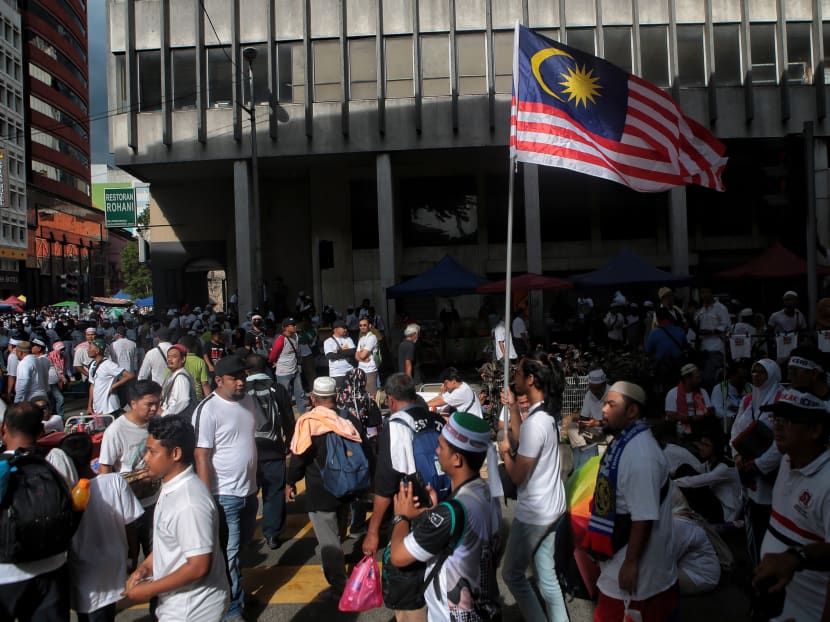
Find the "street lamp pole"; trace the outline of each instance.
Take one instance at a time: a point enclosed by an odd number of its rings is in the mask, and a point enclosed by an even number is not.
[[[260,224],[259,184],[255,100],[254,91],[254,82],[253,63],[257,56],[257,50],[251,46],[243,49],[243,56],[247,63],[249,90],[250,97],[248,107],[242,107],[248,112],[250,121],[251,177],[252,199],[251,220],[254,225],[250,228],[251,236],[252,268],[250,277],[253,282],[253,291],[255,298],[252,302],[255,307],[260,305],[262,301],[261,272],[262,268],[260,238],[259,230]]]

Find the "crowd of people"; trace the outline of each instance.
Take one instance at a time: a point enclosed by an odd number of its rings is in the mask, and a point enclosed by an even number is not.
[[[72,607],[80,620],[113,620],[120,598],[149,602],[151,614],[158,620],[241,620],[247,603],[242,583],[242,553],[251,542],[261,495],[263,545],[276,550],[285,542],[287,506],[303,493],[328,589],[319,598],[340,600],[349,582],[342,541],[352,537],[365,555],[383,559],[384,604],[401,620],[496,620],[500,611],[499,572],[525,620],[568,620],[560,555],[580,559],[580,580],[596,600],[594,620],[615,621],[635,610],[645,622],[673,619],[683,596],[714,590],[733,559],[721,535],[743,531],[754,574],[753,615],[756,619],[817,620],[829,613],[830,468],[827,357],[821,331],[810,334],[793,292],[785,293],[783,309],[757,328],[702,289],[700,305],[691,316],[676,307],[671,290],[659,291],[660,303],[636,331],[620,323],[622,296],[616,295],[605,321],[610,350],[627,345],[648,352],[653,366],[652,385],[596,367],[587,372],[587,389],[578,412],[563,412],[564,373],[557,356],[535,346],[522,314],[492,322],[492,360],[510,359],[513,371],[496,404],[486,404],[471,375],[449,366],[435,378],[423,379],[419,363],[420,325],[407,321],[394,358],[382,320],[367,300],[340,316],[328,307],[319,318],[305,296],[298,297],[296,313],[279,319],[255,312],[240,326],[213,307],[172,310],[165,317],[77,318],[41,310],[0,329],[4,360],[0,522],[20,519],[18,493],[36,466],[46,464],[60,476],[55,500],[89,497],[72,515],[72,529],[40,533],[50,553],[34,559],[0,539],[0,620],[67,620]],[[571,524],[564,481],[590,467],[597,471],[588,527],[580,532]],[[66,391],[85,398],[88,429],[64,429]],[[502,519],[503,498],[516,499],[509,533]],[[420,394],[421,381],[437,380],[437,390]]]

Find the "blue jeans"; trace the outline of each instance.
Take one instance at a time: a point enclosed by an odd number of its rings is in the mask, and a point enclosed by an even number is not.
[[[256,494],[245,497],[225,495],[214,496],[220,516],[220,540],[225,550],[229,582],[231,587],[230,600],[226,618],[236,615],[241,616],[244,608],[244,596],[242,585],[241,563],[239,556],[241,548],[249,542],[253,533],[258,505]]]
[[[301,416],[305,411],[305,395],[302,384],[301,373],[300,375],[299,369],[295,374],[282,376],[277,374],[276,378],[277,382],[286,388],[290,393],[292,390],[292,383],[293,385],[293,392],[298,412]]]
[[[57,383],[49,385],[52,402],[53,412],[64,418],[64,396]]]
[[[284,529],[286,516],[285,483],[286,464],[284,460],[264,460],[258,462],[257,475],[257,482],[262,491],[263,508],[261,525],[263,534],[266,538],[279,537]]]
[[[514,518],[510,531],[502,566],[502,577],[519,606],[523,619],[529,622],[549,620],[556,622],[567,622],[568,614],[555,570],[554,557],[555,525],[530,525]],[[532,561],[534,565],[538,588],[547,608],[547,616],[526,575],[526,570]]]

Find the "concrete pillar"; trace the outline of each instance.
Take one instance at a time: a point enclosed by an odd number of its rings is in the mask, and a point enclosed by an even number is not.
[[[680,275],[689,275],[689,254],[688,231],[686,204],[686,192],[685,187],[677,187],[669,191],[669,233],[671,257],[671,272]]]
[[[396,316],[395,300],[385,298],[386,294],[386,288],[396,284],[399,277],[396,247],[397,233],[391,161],[390,153],[381,153],[376,156],[376,174],[378,213],[378,230],[380,277],[380,286],[383,298],[386,302],[386,320],[387,332],[391,328]],[[378,305],[382,306],[382,302],[378,300]]]
[[[253,223],[251,222],[252,208],[252,195],[250,181],[250,164],[248,160],[236,160],[233,164],[234,196],[234,224],[236,256],[236,283],[238,290],[238,301],[240,322],[256,307],[259,296],[259,279],[254,270],[254,246],[252,236]]]
[[[532,273],[543,274],[542,257],[540,205],[538,165],[523,163],[522,168],[523,173],[526,246],[526,258],[527,272]],[[529,333],[536,337],[544,336],[545,331],[542,292],[538,291],[529,292]]]
[[[826,248],[830,248],[830,186],[828,176],[830,172],[830,162],[828,162],[828,155],[827,142],[822,139],[815,139],[815,153],[816,207],[817,235],[820,244]]]

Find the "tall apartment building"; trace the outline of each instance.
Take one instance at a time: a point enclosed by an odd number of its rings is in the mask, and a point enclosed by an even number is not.
[[[106,232],[103,226],[103,214],[92,207],[90,171],[88,63],[86,0],[19,0],[22,19],[22,73],[24,84],[25,142],[28,155],[26,170],[29,243],[24,289],[34,304],[50,303],[62,299],[58,274],[77,271],[81,278],[81,292],[84,297],[103,293],[103,260]]]
[[[523,165],[517,180],[515,269],[566,275],[592,270],[627,245],[657,264],[706,276],[751,256],[777,238],[796,251],[804,246],[805,189],[803,123],[814,122],[820,240],[830,245],[827,138],[830,133],[824,66],[830,31],[829,0],[109,0],[111,144],[117,165],[152,184],[152,256],[156,303],[205,302],[205,271],[224,266],[244,308],[257,303],[262,283],[272,298],[314,288],[318,299],[341,307],[366,297],[381,303],[385,288],[432,265],[448,250],[466,267],[493,278],[504,271],[513,29],[517,20],[554,39],[604,58],[670,91],[687,114],[708,127],[728,146],[725,194],[692,187],[659,194],[638,194],[613,183],[557,169]],[[246,105],[256,103],[259,207],[251,199],[252,173]],[[315,246],[320,239],[334,242],[334,268],[320,271]],[[253,48],[254,98],[248,96],[245,48]],[[256,265],[262,265],[262,277],[249,278]]]
[[[2,158],[0,169],[3,177],[0,192],[0,297],[4,298],[20,292],[20,273],[27,256],[26,200],[26,156],[24,122],[24,83],[22,69],[22,50],[21,17],[15,0],[1,0],[0,5],[0,154]]]

